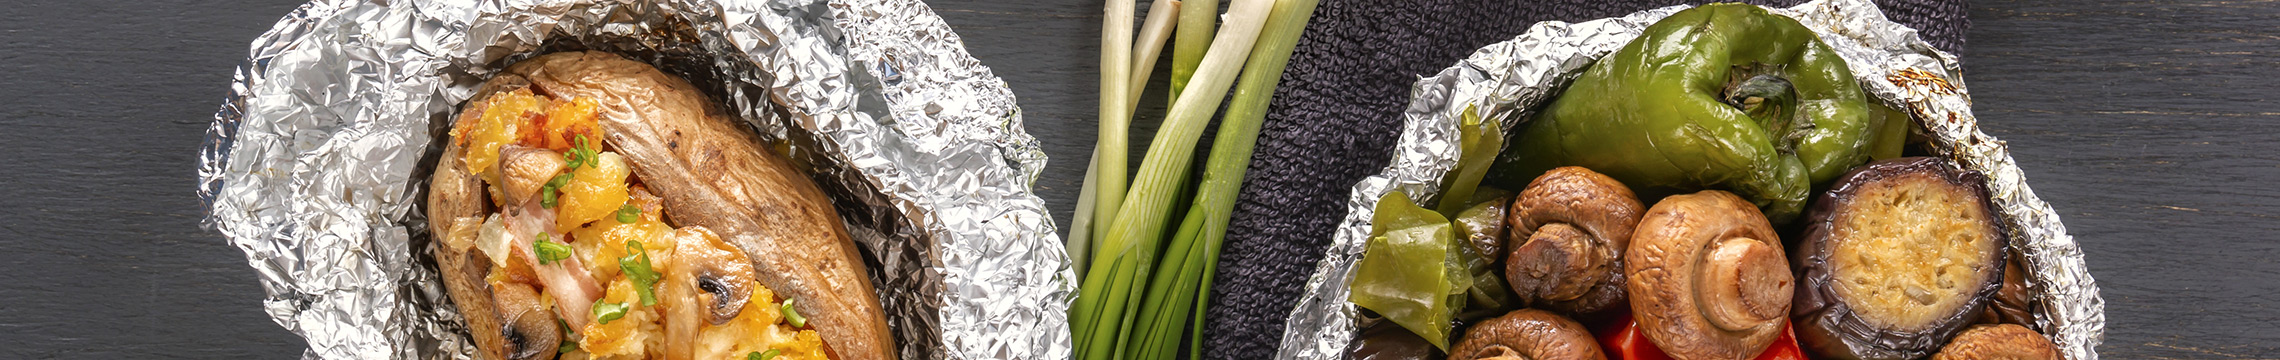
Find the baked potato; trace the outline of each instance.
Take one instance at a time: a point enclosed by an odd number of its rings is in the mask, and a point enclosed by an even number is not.
[[[460,308],[482,358],[543,359],[577,353],[596,358],[736,358],[774,353],[776,359],[894,359],[894,341],[860,255],[827,196],[810,180],[687,82],[642,63],[604,52],[562,52],[518,61],[483,84],[457,117],[431,179],[426,214],[439,239],[433,249],[450,298]]]

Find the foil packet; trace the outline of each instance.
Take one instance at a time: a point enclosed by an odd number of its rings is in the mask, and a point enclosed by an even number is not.
[[[1599,58],[1619,49],[1656,21],[1691,6],[1682,5],[1643,11],[1620,17],[1573,23],[1550,21],[1539,23],[1514,39],[1484,47],[1452,67],[1417,81],[1404,116],[1404,126],[1388,168],[1355,184],[1344,217],[1298,304],[1289,316],[1276,359],[1342,359],[1358,330],[1358,309],[1349,301],[1348,284],[1372,230],[1370,221],[1380,197],[1398,189],[1422,205],[1438,192],[1439,180],[1454,167],[1459,156],[1459,119],[1467,110],[1498,121],[1508,133],[1532,117],[1537,110]],[[1920,39],[1915,30],[1888,20],[1870,0],[1818,0],[1783,9],[1770,7],[1771,12],[1797,19],[1841,56],[1864,89],[1882,104],[1907,111],[1930,140],[1933,154],[1955,160],[1965,168],[1985,174],[2000,218],[2008,223],[2010,251],[2021,254],[2029,286],[2035,289],[2036,330],[2050,336],[2070,360],[2096,360],[2105,322],[2103,302],[2083,260],[2083,254],[2051,208],[2031,191],[2003,142],[1979,131],[1957,59]]]
[[[278,324],[308,340],[307,358],[471,359],[474,347],[439,278],[424,217],[425,189],[451,118],[482,81],[513,62],[543,53],[589,49],[615,52],[688,79],[810,173],[834,202],[865,260],[903,357],[917,359],[1066,358],[1070,352],[1066,311],[1076,289],[1073,271],[1043,203],[1030,189],[1046,161],[1038,140],[1026,134],[1010,88],[965,51],[961,39],[925,5],[915,0],[510,0],[390,1],[316,0],[290,13],[254,42],[200,148],[198,194],[209,210],[203,222],[245,253],[265,290],[264,309]]]

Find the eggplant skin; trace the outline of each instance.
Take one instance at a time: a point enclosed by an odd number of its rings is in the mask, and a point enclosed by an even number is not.
[[[1794,255],[1799,286],[1791,309],[1800,345],[1819,359],[1920,359],[1931,355],[1982,314],[2002,284],[2006,255],[2006,231],[1992,204],[1983,175],[1961,169],[1948,160],[1928,157],[1885,159],[1856,168],[1838,178],[1810,207],[1805,230]],[[1946,252],[1929,256],[1947,256],[1961,267],[1963,280],[1949,289],[1903,291],[1898,294],[1846,295],[1844,277],[1861,278],[1922,276],[1926,268],[1903,266],[1869,266],[1874,260],[1853,260],[1833,254],[1847,251],[1847,241],[1894,241],[1927,231],[1961,234],[1979,242],[1934,246]],[[1853,245],[1853,258],[1917,255],[1908,262],[1932,262],[1920,253],[1889,254],[1877,252],[1909,247]],[[1916,210],[1943,217],[1939,222],[1916,222],[1908,213]],[[1900,311],[1893,303],[1928,305]],[[1858,224],[1899,226],[1898,232],[1879,232],[1893,229]],[[1889,314],[1908,314],[1918,319],[1895,319]],[[1946,309],[1931,305],[1950,304]]]
[[[518,61],[483,84],[468,104],[477,104],[492,94],[522,88],[553,98],[592,98],[600,104],[599,123],[604,141],[627,159],[635,177],[662,199],[667,221],[676,227],[701,226],[714,231],[753,262],[758,281],[782,298],[796,299],[797,310],[817,332],[829,352],[842,359],[896,359],[896,346],[861,256],[826,194],[806,175],[778,154],[765,150],[759,138],[685,80],[664,73],[647,64],[604,52],[561,52]],[[429,213],[433,233],[445,234],[453,220],[485,213],[484,186],[457,161],[464,149],[448,144],[430,184]],[[441,271],[455,303],[479,305],[461,308],[466,317],[497,317],[496,308],[483,309],[485,291],[467,291],[460,288],[482,286],[485,267],[462,263]],[[498,354],[496,333],[479,331],[472,334],[485,355]],[[437,257],[465,261],[464,250],[439,245]],[[471,105],[459,118],[463,123],[482,110]]]

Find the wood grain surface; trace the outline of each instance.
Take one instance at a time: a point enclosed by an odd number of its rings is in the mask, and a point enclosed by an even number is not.
[[[1985,131],[2007,141],[2037,192],[2057,209],[2082,247],[2107,301],[2108,326],[2103,358],[2280,359],[2280,241],[2280,191],[2269,180],[2280,176],[2280,31],[2280,2],[2269,0],[2147,2],[2033,0],[1975,2],[1965,61],[1966,77]],[[0,178],[0,211],[12,214],[0,229],[0,358],[296,358],[306,345],[269,319],[261,308],[261,289],[241,252],[198,225],[202,209],[193,195],[195,150],[251,39],[299,4],[294,1],[26,1],[0,6]],[[1051,0],[1013,2],[935,1],[930,5],[960,33],[970,51],[1013,86],[1029,126],[1054,159],[1037,189],[1066,224],[1094,137],[1100,2]],[[1143,143],[1153,129],[1140,129],[1134,136]],[[1143,105],[1161,108],[1160,95]]]

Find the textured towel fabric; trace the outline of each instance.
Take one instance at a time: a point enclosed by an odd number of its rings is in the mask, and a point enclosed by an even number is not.
[[[1554,20],[1573,22],[1609,17],[1686,2],[1663,0],[1550,0],[1532,1],[1429,0],[1323,0],[1298,45],[1269,110],[1221,252],[1206,320],[1205,357],[1211,359],[1265,359],[1275,354],[1288,315],[1341,218],[1352,185],[1387,166],[1412,85],[1418,77],[1437,72],[1486,45],[1515,37],[1537,21]],[[1916,28],[1933,45],[1958,53],[1968,24],[1963,0],[1876,0],[1889,18]],[[1769,6],[1792,6],[1802,0],[1750,1]]]

